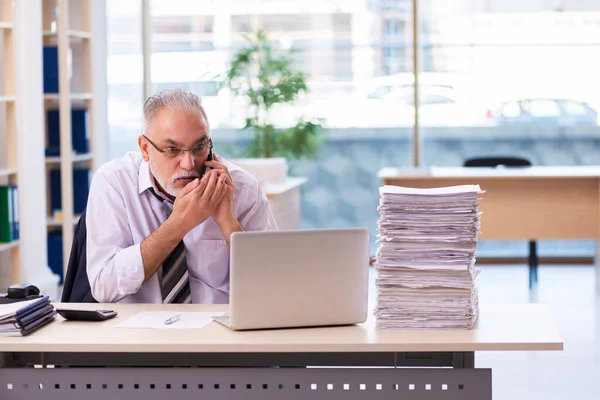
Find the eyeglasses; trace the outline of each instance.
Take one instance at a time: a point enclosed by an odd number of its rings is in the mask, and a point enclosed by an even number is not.
[[[206,155],[208,150],[213,148],[212,139],[209,139],[208,143],[204,143],[196,146],[190,149],[181,149],[177,147],[173,146],[169,146],[163,149],[160,148],[154,143],[146,136],[142,135],[155,149],[166,156],[167,158],[174,159],[188,151],[189,151],[192,157],[198,158],[202,156]]]

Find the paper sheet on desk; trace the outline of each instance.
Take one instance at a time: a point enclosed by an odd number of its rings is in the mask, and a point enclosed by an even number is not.
[[[125,321],[116,325],[117,328],[162,329],[202,329],[213,321],[213,316],[221,316],[225,313],[199,312],[156,311],[143,311],[134,315]],[[164,321],[176,315],[180,315],[182,317],[175,322],[167,325]]]
[[[377,328],[384,329],[395,328],[418,329],[440,328],[451,329],[471,329],[477,319],[479,299],[475,280],[480,272],[475,266],[475,256],[481,225],[482,213],[479,208],[480,197],[485,192],[477,185],[458,186],[422,189],[390,186],[380,188],[380,198],[377,242],[379,243],[374,264],[377,271],[376,285],[377,295],[375,314]]]

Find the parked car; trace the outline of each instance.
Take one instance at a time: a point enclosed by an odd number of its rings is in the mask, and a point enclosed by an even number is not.
[[[503,102],[497,110],[492,113],[492,117],[496,120],[499,125],[540,125],[563,126],[598,126],[598,112],[588,104],[583,102],[560,98],[526,98]]]
[[[353,92],[324,97],[311,102],[308,114],[322,120],[327,127],[410,127],[414,125],[414,76],[410,74],[397,74],[374,79]],[[486,126],[491,124],[487,108],[482,101],[474,98],[465,78],[451,74],[425,73],[419,82],[419,120],[421,126]]]

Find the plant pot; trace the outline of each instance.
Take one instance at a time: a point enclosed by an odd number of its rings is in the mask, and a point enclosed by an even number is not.
[[[280,183],[284,182],[287,176],[288,169],[287,160],[285,157],[276,157],[272,158],[242,158],[233,160],[234,163],[251,174],[261,183]]]

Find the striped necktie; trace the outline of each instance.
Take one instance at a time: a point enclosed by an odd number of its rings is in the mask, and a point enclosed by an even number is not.
[[[184,241],[182,239],[175,248],[162,263],[162,277],[161,286],[163,303],[191,303],[191,291],[189,278],[189,274],[186,261]],[[173,208],[173,204],[159,196],[153,189],[152,191],[153,194],[160,199],[167,212],[167,218],[171,213]]]

